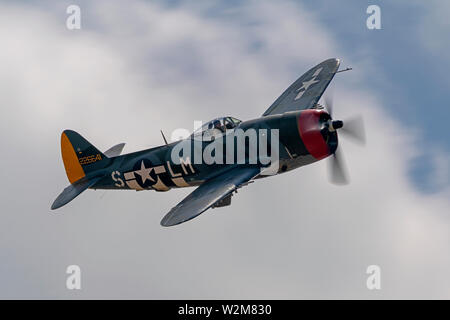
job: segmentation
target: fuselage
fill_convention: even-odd
[[[224,128],[224,132],[211,139],[199,139],[194,134],[186,139],[157,147],[114,157],[109,159],[110,163],[103,169],[95,172],[96,175],[105,176],[90,188],[94,189],[122,189],[167,191],[173,188],[196,186],[211,178],[222,174],[236,166],[260,166],[262,173],[258,178],[286,172],[322,159],[334,153],[337,147],[337,133],[323,130],[323,124],[331,118],[323,109],[308,109],[308,110],[288,112],[281,114],[266,116],[242,122],[230,129]],[[187,154],[178,151],[183,146],[190,150]],[[205,154],[214,157],[215,161],[211,162]],[[269,166],[272,171],[268,174],[264,173]],[[262,146],[267,147],[266,152],[262,152]],[[244,139],[238,133],[244,133]],[[216,147],[211,153],[212,146]],[[270,164],[266,163],[270,157]]]

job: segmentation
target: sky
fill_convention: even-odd
[[[3,151],[0,193],[2,208],[0,216],[0,298],[86,299],[218,299],[381,299],[450,298],[450,192],[449,183],[450,145],[446,128],[450,85],[446,72],[450,66],[448,35],[450,6],[444,1],[339,1],[339,5],[329,1],[142,1],[113,2],[101,1],[0,1],[0,108],[0,146]],[[123,191],[88,191],[57,212],[49,210],[52,202],[68,183],[60,156],[60,133],[65,129],[76,130],[102,151],[120,142],[126,142],[125,153],[163,144],[159,130],[169,133],[180,127],[193,130],[194,121],[229,115],[245,120],[259,117],[294,80],[317,63],[332,57],[341,58],[341,67],[353,67],[353,71],[336,75],[332,85],[336,115],[344,120],[356,114],[364,116],[368,143],[364,148],[345,140],[340,144],[350,171],[351,184],[342,188],[328,183],[326,160],[285,174],[257,181],[233,196],[232,206],[208,211],[192,221],[173,228],[160,227],[160,218],[194,189],[172,190],[166,193]],[[367,5],[376,3],[381,7],[382,30],[367,30]],[[81,269],[82,290],[66,289],[66,267],[77,264]],[[81,30],[66,29],[67,7],[73,3],[81,7]],[[367,266],[378,265],[381,271],[381,290],[367,290]]]

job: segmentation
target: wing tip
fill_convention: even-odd
[[[337,67],[339,67],[340,63],[341,63],[341,59],[339,58],[330,58],[326,60],[325,60],[316,66],[316,67],[320,65],[333,64]]]
[[[164,227],[169,227],[173,225],[169,223],[168,219],[165,219],[165,217],[160,221],[160,225]]]
[[[163,227],[169,227],[181,224],[189,220],[175,221],[171,221],[171,219],[169,218],[164,217],[160,222],[160,225]]]

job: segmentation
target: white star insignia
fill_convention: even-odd
[[[150,176],[150,172],[154,169],[152,168],[146,168],[144,164],[144,161],[142,161],[140,170],[137,170],[134,172],[141,176],[143,185],[147,179],[153,182],[155,182],[155,180]]]
[[[294,97],[294,101],[300,99],[310,86],[320,81],[315,79],[323,69],[321,67],[314,72],[313,76],[310,80],[302,82],[302,87],[298,88],[295,92],[299,92],[295,98]]]

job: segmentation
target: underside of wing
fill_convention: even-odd
[[[236,167],[223,174],[205,182],[201,185],[167,213],[161,221],[161,226],[173,226],[187,221],[199,215],[220,201],[227,197],[242,185],[249,181],[260,173],[260,169],[256,167]]]
[[[303,110],[311,108],[317,103],[330,82],[339,68],[340,60],[333,58],[324,61],[311,69],[299,78],[267,109],[263,115],[264,116],[275,114],[281,114],[285,112],[292,111]]]

